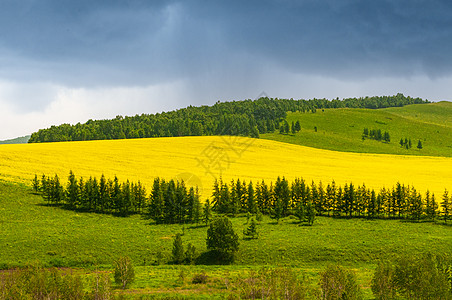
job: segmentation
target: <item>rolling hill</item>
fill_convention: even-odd
[[[200,185],[203,198],[210,196],[214,179],[220,177],[228,181],[233,178],[257,181],[263,179],[268,182],[275,181],[277,176],[285,176],[291,180],[297,177],[327,183],[333,180],[340,184],[351,181],[357,185],[363,183],[372,188],[391,187],[397,182],[413,185],[421,191],[429,190],[440,196],[446,188],[451,188],[452,176],[452,158],[440,157],[350,153],[325,150],[261,139],[222,136],[224,137],[189,137],[99,141],[50,143],[15,145],[1,145],[0,150],[0,178],[9,181],[30,183],[35,174],[57,175],[65,179],[72,169],[77,176],[87,177],[105,175],[108,179],[118,175],[120,180],[142,181],[150,189],[153,179],[158,176],[167,179],[178,177],[184,179],[189,184]]]
[[[452,157],[452,102],[440,102],[438,103],[408,105],[403,107],[395,107],[380,109],[364,109],[358,108],[354,109],[346,108],[317,110],[316,113],[289,112],[286,119],[290,124],[299,120],[302,129],[297,134],[282,134],[278,132],[261,134],[261,138],[318,148],[340,151],[368,153],[377,153],[407,155],[436,156]],[[362,136],[364,128],[380,130],[389,132],[391,139],[390,143],[385,143],[369,139],[362,140]],[[405,138],[411,139],[413,145],[411,149],[402,148],[398,141]],[[416,148],[419,139],[424,147],[420,150]]]

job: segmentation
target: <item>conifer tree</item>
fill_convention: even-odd
[[[443,195],[441,205],[442,210],[441,214],[443,219],[446,224],[447,222],[447,221],[450,217],[450,211],[451,209],[450,200],[447,189],[446,189]]]
[[[257,227],[257,223],[255,219],[253,218],[251,218],[250,225],[245,229],[243,233],[245,237],[245,238],[252,239],[257,239],[258,237]]]
[[[423,148],[421,140],[419,139],[418,141],[417,148],[420,150]]]
[[[66,193],[67,205],[68,205],[70,209],[74,209],[77,207],[79,196],[79,186],[76,178],[73,172],[71,171],[70,171],[68,179],[68,185],[67,183]]]
[[[256,213],[256,208],[255,195],[253,185],[251,180],[248,185],[247,200],[247,210],[248,212],[253,214]]]
[[[207,226],[211,220],[212,219],[212,215],[210,203],[209,199],[206,199],[203,210],[203,218],[206,225]]]
[[[36,192],[34,193],[38,193],[40,189],[40,185],[39,180],[37,174],[35,174],[32,184],[33,190]]]
[[[306,215],[307,221],[310,226],[312,226],[314,222],[316,214],[316,211],[314,206],[312,202],[308,202],[306,209]]]
[[[172,255],[172,259],[173,263],[177,264],[181,264],[185,259],[185,254],[183,245],[182,238],[180,233],[177,233],[174,239],[173,244]]]
[[[301,130],[301,126],[299,121],[298,119],[295,123],[295,131],[298,132]]]

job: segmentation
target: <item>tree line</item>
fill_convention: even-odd
[[[36,192],[41,192],[43,197],[49,204],[62,205],[69,209],[122,215],[142,214],[152,219],[157,223],[208,223],[211,219],[212,212],[234,216],[245,213],[252,214],[266,214],[277,220],[292,215],[296,217],[302,222],[313,223],[316,215],[340,217],[391,218],[434,221],[440,219],[446,223],[452,218],[452,199],[447,189],[439,200],[428,191],[423,195],[412,186],[408,186],[398,183],[390,189],[384,187],[377,191],[367,188],[365,184],[356,186],[351,182],[341,186],[332,181],[325,186],[321,181],[308,183],[302,178],[297,178],[290,182],[284,177],[278,177],[276,181],[268,184],[263,180],[255,183],[238,179],[225,182],[221,179],[215,180],[211,199],[201,203],[197,187],[187,187],[183,181],[171,180],[167,181],[161,178],[155,178],[149,196],[141,182],[119,182],[118,178],[107,179],[102,175],[99,181],[95,176],[85,180],[81,177],[77,179],[71,170],[66,185],[61,183],[58,175],[51,177],[43,175],[40,181],[36,174],[32,184]]]
[[[42,195],[43,199],[50,205],[62,206],[68,209],[89,212],[113,214],[124,216],[135,214],[140,214],[153,219],[158,223],[191,223],[208,222],[211,218],[210,204],[207,200],[202,206],[197,187],[186,187],[184,181],[172,180],[166,181],[160,178],[155,178],[151,193],[148,195],[145,188],[140,181],[135,183],[130,181],[120,182],[116,176],[112,179],[107,179],[103,174],[99,179],[92,177],[86,180],[82,177],[77,178],[71,170],[66,184],[62,184],[58,175],[51,177],[43,174],[40,180],[36,174],[33,181],[33,189]]]
[[[424,220],[434,221],[440,219],[446,222],[451,219],[452,200],[447,189],[439,200],[428,191],[423,195],[415,189],[415,187],[398,183],[390,189],[384,187],[377,191],[367,188],[365,184],[356,186],[352,183],[347,183],[343,186],[338,185],[333,181],[325,186],[321,181],[308,183],[303,178],[297,178],[290,182],[283,177],[278,177],[275,183],[267,183],[263,180],[255,184],[238,179],[228,183],[218,179],[214,183],[212,202],[214,211],[234,216],[240,213],[263,213],[277,219],[291,215],[297,217],[302,221],[313,222],[313,215],[343,217],[390,218],[408,219],[417,221]]]
[[[203,106],[197,107],[191,106],[177,110],[154,114],[144,114],[128,117],[117,116],[116,118],[107,120],[90,120],[83,124],[79,123],[75,125],[65,124],[40,130],[32,134],[29,143],[44,142],[74,141],[118,139],[187,136],[222,135],[235,135],[257,137],[261,134],[274,131],[280,128],[280,122],[285,119],[288,111],[314,112],[318,109],[333,108],[369,108],[373,109],[389,107],[397,107],[412,104],[428,103],[428,101],[417,98],[406,97],[400,93],[394,96],[381,96],[327,100],[323,99],[299,100],[262,97],[254,101],[250,100],[225,102],[218,102],[211,106]],[[288,132],[287,126],[283,132]]]

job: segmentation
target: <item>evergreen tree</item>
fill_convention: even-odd
[[[294,121],[292,121],[291,128],[291,133],[294,134],[296,133],[296,130]]]
[[[245,238],[250,239],[256,239],[258,238],[257,225],[256,220],[253,218],[251,218],[250,224],[243,232]]]
[[[294,213],[295,217],[297,217],[300,223],[304,221],[306,217],[306,211],[305,206],[302,201],[298,201],[297,203],[296,201],[296,207],[295,205]]]
[[[298,119],[295,123],[295,131],[298,132],[301,130],[301,126],[299,121]]]
[[[290,130],[288,122],[285,120],[284,121],[284,133],[288,134]]]
[[[421,140],[419,139],[418,141],[417,148],[420,150],[423,148]]]
[[[40,185],[39,180],[37,174],[35,174],[32,184],[33,189],[35,193],[38,193],[40,189]]]
[[[403,139],[404,138],[401,138],[399,143],[401,146],[402,148],[405,144],[405,143]]]
[[[308,202],[306,209],[306,215],[307,221],[310,226],[312,226],[314,222],[316,214],[316,211],[314,206],[312,202]]]
[[[206,199],[203,210],[203,218],[206,225],[207,226],[211,220],[212,218],[211,206],[210,205],[209,199]]]
[[[172,259],[173,263],[178,264],[179,264],[183,263],[185,259],[185,254],[182,239],[181,234],[177,233],[175,236],[173,243],[172,255]]]
[[[451,211],[450,199],[448,195],[448,191],[446,189],[445,191],[442,198],[441,206],[442,210],[441,214],[443,219],[446,224],[447,222],[447,221],[450,217],[450,209]]]
[[[376,214],[377,202],[377,197],[375,192],[372,188],[370,199],[370,200],[368,203],[367,211],[368,217],[372,219],[374,218]]]
[[[199,194],[198,187],[196,187],[192,204],[192,208],[191,210],[192,212],[191,221],[197,224],[200,222],[202,213],[201,212],[201,207],[200,198]]]
[[[254,214],[256,213],[256,208],[255,195],[253,185],[251,180],[248,185],[247,200],[247,212]]]
[[[71,171],[70,171],[68,179],[68,185],[67,183],[66,193],[67,205],[68,205],[70,209],[74,209],[77,207],[79,198],[79,186],[76,178],[73,172]]]

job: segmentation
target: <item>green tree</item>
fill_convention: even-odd
[[[257,227],[257,223],[255,219],[253,218],[251,218],[250,224],[243,232],[245,238],[250,239],[257,239],[258,237]]]
[[[212,214],[211,207],[209,199],[206,199],[203,210],[203,218],[206,225],[207,226],[211,220],[212,218]]]
[[[38,193],[40,189],[40,183],[37,175],[36,173],[32,182],[32,186],[34,191],[36,192],[34,193]]]
[[[423,148],[421,140],[419,139],[418,141],[417,148],[420,150]]]
[[[79,186],[76,178],[73,172],[71,171],[70,171],[68,179],[68,183],[66,189],[66,200],[69,207],[69,208],[74,209],[77,207],[79,196],[80,191],[79,190]]]
[[[177,233],[175,236],[173,243],[172,255],[172,259],[173,263],[177,264],[181,264],[185,259],[184,247],[183,246],[182,237],[180,233]]]
[[[298,132],[301,130],[301,126],[299,121],[298,119],[295,123],[295,131]]]
[[[314,222],[316,214],[316,211],[314,206],[312,202],[310,200],[307,204],[306,211],[306,218],[309,225],[312,226]]]
[[[122,256],[116,261],[115,262],[114,277],[116,285],[117,284],[123,289],[127,288],[132,284],[135,279],[135,275],[134,268],[133,266],[130,258],[126,256]]]
[[[288,134],[290,130],[289,125],[289,124],[285,119],[284,122],[284,133]]]
[[[447,222],[447,221],[450,217],[450,213],[451,207],[450,202],[450,198],[449,198],[447,189],[446,189],[443,195],[441,205],[442,210],[441,213],[443,219],[446,224]]]
[[[226,217],[220,217],[212,221],[207,231],[207,237],[206,242],[208,250],[214,252],[221,262],[232,262],[235,254],[238,250],[239,246],[239,240],[238,235],[234,232],[231,221]]]
[[[294,121],[292,121],[291,126],[291,133],[294,134],[296,133],[296,129]]]

